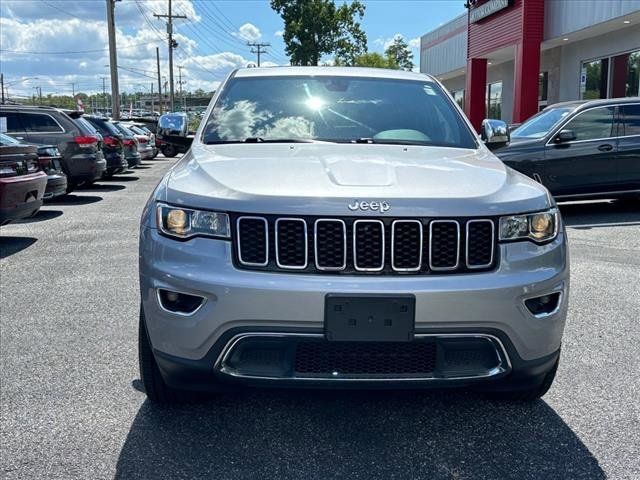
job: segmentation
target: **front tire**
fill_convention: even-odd
[[[169,144],[162,147],[162,152],[164,156],[168,158],[175,157],[178,153],[178,152],[175,146]]]
[[[165,383],[154,356],[146,328],[144,312],[141,305],[140,310],[138,347],[140,376],[148,399],[152,402],[160,404],[174,404],[183,402],[191,399],[189,392],[185,392],[172,388]]]

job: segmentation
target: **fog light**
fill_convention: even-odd
[[[561,292],[555,292],[538,297],[536,297],[525,300],[525,305],[532,314],[537,317],[545,317],[553,314],[557,312],[560,306]]]
[[[205,300],[203,297],[176,292],[163,289],[157,289],[158,302],[165,311],[181,315],[192,315],[201,307]]]

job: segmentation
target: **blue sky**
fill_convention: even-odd
[[[38,85],[44,93],[93,92],[102,90],[102,77],[108,76],[108,61],[105,0],[1,0],[0,5],[0,65],[11,95],[31,95]],[[187,15],[190,21],[176,20],[175,33],[180,46],[176,53],[175,65],[182,65],[186,89],[214,89],[231,69],[244,66],[255,58],[245,43],[250,40],[272,43],[267,55],[263,57],[264,64],[288,64],[281,36],[283,21],[264,0],[174,0],[174,13]],[[160,47],[162,76],[167,76],[167,52],[164,21],[153,18],[153,13],[166,13],[168,0],[122,0],[116,4],[116,18],[121,87],[123,91],[148,90],[155,74],[155,46]],[[366,12],[362,24],[368,38],[368,50],[382,52],[394,35],[400,34],[412,45],[415,65],[419,63],[419,36],[464,12],[463,0],[365,0]]]

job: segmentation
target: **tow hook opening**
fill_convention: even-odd
[[[559,310],[561,303],[561,292],[555,292],[527,299],[524,303],[527,308],[535,317],[540,318],[546,317],[554,314]]]
[[[158,301],[161,307],[168,312],[180,315],[192,315],[201,307],[205,300],[205,298],[199,296],[182,293],[164,289],[158,289],[157,292]]]

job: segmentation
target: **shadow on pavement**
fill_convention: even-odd
[[[100,196],[85,195],[81,195],[69,194],[64,196],[57,198],[51,201],[47,202],[47,205],[85,205],[98,202],[104,199]]]
[[[25,249],[34,244],[37,240],[36,238],[28,237],[22,237],[0,236],[0,259],[6,258]]]
[[[105,184],[96,183],[82,187],[82,190],[91,191],[107,191],[105,192],[124,190],[126,187],[123,185]],[[100,180],[101,182],[104,180]]]
[[[444,392],[282,391],[267,390],[223,395],[201,404],[172,407],[158,407],[146,401],[139,410],[120,454],[115,479],[142,478],[166,479],[181,478],[360,478],[489,479],[587,478],[595,480],[606,478],[596,460],[562,419],[543,401],[526,404],[492,402],[474,394],[461,392]]]
[[[635,226],[640,225],[640,200],[626,199],[624,200],[609,200],[593,202],[581,202],[563,203],[559,204],[565,224],[569,227],[587,229],[592,228],[612,226]]]
[[[31,223],[49,220],[56,218],[63,215],[63,211],[59,210],[39,210],[37,214],[32,217],[25,218],[17,221],[11,223]]]
[[[147,166],[150,164],[146,164],[144,165],[139,165],[134,168],[137,170],[143,170],[152,168],[151,166]]]
[[[119,176],[119,175],[123,175],[125,172],[122,173],[116,175],[118,175],[118,176],[115,176],[111,178],[105,178],[100,180],[101,184],[103,182],[128,182],[135,181],[139,180],[139,177],[135,176],[125,176],[123,177]],[[126,172],[128,175],[129,172]]]

